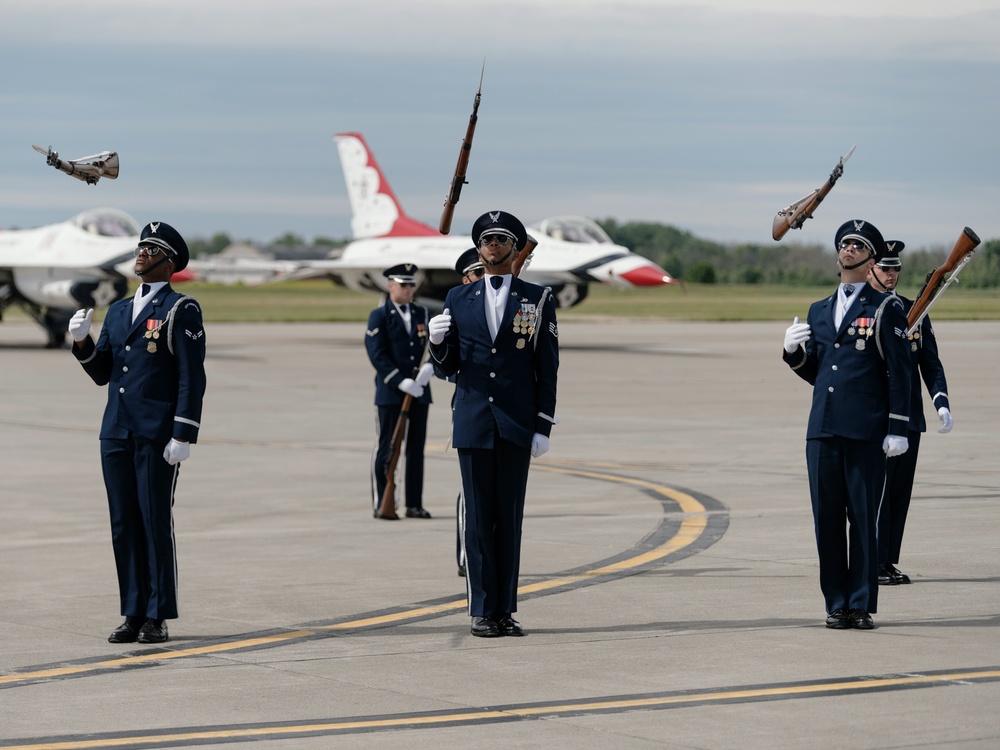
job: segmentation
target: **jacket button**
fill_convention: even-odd
[[[493,403],[494,400],[493,397],[489,397],[488,400],[491,403]]]
[[[836,371],[838,370],[838,366],[837,365],[833,365],[832,368],[832,370]]]
[[[835,389],[832,386],[828,388],[828,391],[832,393]]]
[[[491,353],[495,354],[498,351],[494,348],[492,348],[491,351]]]
[[[839,343],[835,343],[834,346],[835,349],[839,349],[840,348],[840,344]]]
[[[496,376],[495,372],[491,372],[490,375],[491,378],[495,378]]]
[[[120,393],[124,394],[125,393],[125,389],[124,387],[120,387],[119,392]]]
[[[125,351],[131,351],[131,347],[128,345],[125,346]]]
[[[128,368],[127,366],[123,366],[122,371],[126,373],[128,372]]]

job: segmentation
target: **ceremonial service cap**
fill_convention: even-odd
[[[485,267],[480,258],[477,248],[473,247],[463,252],[459,257],[455,266],[455,270],[460,276],[464,276],[470,272]]]
[[[847,238],[860,241],[869,249],[876,261],[885,253],[885,242],[882,235],[876,227],[867,221],[855,219],[846,222],[837,230],[835,238],[835,247],[839,247],[840,243]]]
[[[390,280],[402,284],[415,284],[415,274],[420,269],[414,264],[406,263],[393,266],[383,271],[383,275]]]
[[[877,265],[884,268],[901,268],[901,260],[899,254],[905,247],[904,242],[899,240],[887,240],[885,243],[886,248],[885,252],[879,259]]]
[[[189,250],[184,240],[178,231],[164,222],[151,222],[142,229],[140,236],[139,245],[154,245],[164,250],[174,263],[174,273],[180,272],[188,265],[189,257]]]
[[[517,251],[523,250],[527,242],[527,232],[522,222],[512,215],[502,211],[490,211],[479,217],[474,223],[471,235],[474,243],[478,248],[481,243],[481,237],[485,234],[502,234],[511,238],[514,242],[514,246]]]

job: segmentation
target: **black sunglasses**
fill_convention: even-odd
[[[485,234],[481,236],[481,244],[488,244],[494,242],[502,246],[508,245],[512,242],[512,238],[504,234],[492,233],[490,234]]]

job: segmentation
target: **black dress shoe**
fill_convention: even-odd
[[[506,614],[497,619],[497,625],[502,635],[507,636],[524,636],[524,630],[518,622],[512,618],[510,614]]]
[[[430,519],[432,515],[422,507],[407,507],[405,514],[407,518],[417,518]]]
[[[479,637],[498,637],[502,634],[497,623],[489,617],[474,617],[471,629],[472,635]]]
[[[851,627],[850,617],[848,611],[843,608],[839,608],[828,614],[826,620],[826,627],[832,629],[847,629]]]
[[[136,642],[140,629],[145,621],[144,617],[135,617],[127,616],[122,624],[112,631],[108,638],[109,643],[131,643]]]
[[[874,629],[874,624],[872,618],[869,613],[861,609],[856,608],[849,611],[849,615],[851,626],[856,629]]]
[[[466,569],[464,565],[459,565],[458,568],[458,576],[462,577],[466,577]]]
[[[137,639],[139,643],[149,644],[156,643],[162,643],[168,641],[168,631],[166,621],[162,620],[147,619],[139,631]]]
[[[880,566],[878,574],[878,585],[881,586],[897,585],[899,581],[895,579],[891,571],[892,570],[891,566]]]
[[[896,584],[910,584],[911,582],[910,577],[898,570],[894,565],[890,564],[887,569]]]

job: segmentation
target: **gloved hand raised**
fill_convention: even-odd
[[[532,438],[530,451],[532,458],[537,458],[549,451],[549,438],[539,433],[535,433]]]
[[[429,362],[421,366],[415,379],[415,383],[420,386],[424,387],[429,383],[434,371],[433,365]]]
[[[784,340],[784,350],[789,354],[793,353],[806,341],[811,337],[811,326],[807,323],[800,323],[797,315],[794,319],[793,324],[786,329]]]
[[[424,392],[424,386],[417,384],[413,378],[406,378],[401,381],[398,387],[401,391],[410,395],[416,398],[420,398]]]
[[[954,421],[951,412],[947,407],[942,407],[938,409],[938,415],[942,423],[942,427],[938,429],[938,432],[944,434],[949,432],[953,429]]]
[[[190,443],[172,438],[166,446],[163,455],[165,461],[171,465],[175,465],[190,457]]]
[[[91,326],[94,310],[92,309],[87,310],[79,309],[70,320],[68,326],[68,332],[77,343],[84,340],[88,337]]]
[[[442,343],[451,327],[451,318],[449,309],[446,308],[442,313],[431,318],[428,324],[429,336],[430,343],[434,345],[438,345]]]
[[[892,457],[900,455],[904,453],[908,450],[908,438],[894,435],[888,435],[884,438],[883,445],[883,449],[887,457]]]

